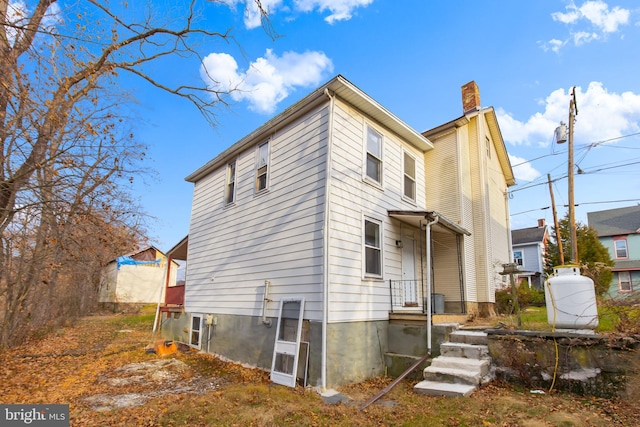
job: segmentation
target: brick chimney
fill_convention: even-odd
[[[462,97],[463,113],[465,114],[473,110],[476,110],[480,108],[480,98],[479,89],[475,81],[472,81],[462,86]]]
[[[538,219],[538,228],[541,228],[545,226],[546,224],[546,220],[544,219]]]

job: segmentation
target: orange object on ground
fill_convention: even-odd
[[[173,354],[177,351],[177,344],[172,340],[166,340],[160,339],[162,340],[157,340],[154,344],[154,350],[157,355],[161,356]]]

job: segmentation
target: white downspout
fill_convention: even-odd
[[[427,272],[426,276],[427,310],[427,348],[428,354],[431,354],[432,344],[432,309],[431,280],[431,227],[438,222],[439,218],[437,215],[433,221],[427,222],[426,227],[426,264]]]
[[[329,233],[331,182],[331,172],[332,168],[331,159],[332,150],[334,103],[335,101],[333,95],[325,88],[324,93],[330,99],[329,108],[329,118],[327,138],[326,174],[325,185],[325,194],[323,231],[324,241],[323,284],[323,304],[322,327],[322,344],[321,367],[321,376],[320,385],[322,393],[326,390],[327,382],[327,331],[329,308],[329,268],[330,244]]]

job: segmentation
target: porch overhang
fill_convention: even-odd
[[[469,236],[472,234],[469,231],[435,211],[421,210],[389,210],[388,215],[401,221],[419,228],[427,222],[432,222],[437,220],[433,226],[433,230],[448,231],[456,234]]]

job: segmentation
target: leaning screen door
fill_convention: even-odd
[[[280,301],[280,309],[277,326],[271,372],[271,380],[275,383],[291,387],[295,387],[296,383],[297,370],[299,350],[304,309],[304,298],[287,298]]]

